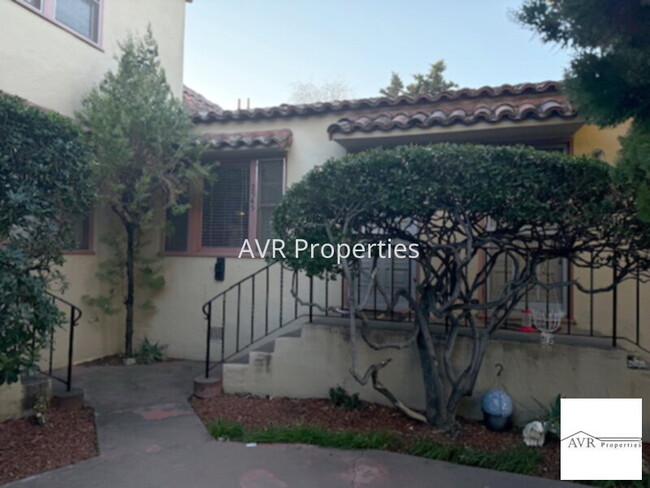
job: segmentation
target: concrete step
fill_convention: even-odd
[[[249,364],[250,360],[250,354],[254,352],[268,353],[271,354],[275,351],[275,340],[282,337],[291,338],[297,338],[301,337],[303,325],[304,325],[305,321],[300,321],[300,322],[277,329],[262,339],[255,343],[250,347],[241,351],[238,355],[227,361],[227,364]]]

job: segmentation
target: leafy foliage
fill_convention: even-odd
[[[167,349],[167,345],[162,345],[158,343],[151,343],[147,337],[145,337],[136,355],[137,362],[144,364],[152,364],[163,360],[165,351]]]
[[[638,206],[641,216],[646,220],[650,220],[650,96],[650,35],[650,3],[644,0],[553,0],[528,0],[515,15],[519,21],[537,31],[544,42],[554,42],[573,49],[575,53],[565,77],[565,89],[571,101],[588,120],[600,126],[611,126],[633,119],[633,125],[628,135],[622,140],[623,150],[621,163],[627,183],[638,188]]]
[[[381,95],[389,97],[396,97],[402,95],[416,95],[424,93],[431,94],[436,94],[440,92],[456,88],[457,84],[446,79],[444,75],[446,68],[444,60],[440,60],[431,64],[428,73],[424,74],[417,73],[413,75],[413,82],[405,86],[400,76],[396,73],[392,72],[390,82],[388,86],[380,90]]]
[[[359,397],[358,392],[351,395],[341,386],[338,386],[334,388],[330,388],[329,393],[330,402],[334,405],[342,408],[346,410],[355,410],[363,408],[363,404]]]
[[[20,373],[32,367],[38,360],[39,349],[43,347],[50,332],[61,321],[60,313],[45,293],[49,285],[62,277],[53,268],[63,262],[62,252],[72,241],[70,220],[85,213],[94,193],[90,181],[92,154],[79,127],[66,118],[28,106],[22,99],[0,93],[0,383],[17,381]]]
[[[617,258],[617,281],[647,268],[648,226],[637,220],[632,193],[616,184],[613,167],[588,158],[538,151],[522,146],[512,147],[442,144],[430,146],[404,146],[389,150],[376,149],[331,160],[309,172],[301,181],[289,189],[272,217],[276,236],[287,242],[286,265],[312,276],[343,275],[349,282],[347,304],[361,321],[360,331],[364,340],[374,349],[405,347],[417,343],[426,393],[426,421],[443,428],[453,428],[456,406],[463,395],[471,394],[489,338],[504,322],[526,291],[538,284],[536,269],[550,259],[565,258],[578,267],[607,267]],[[419,281],[416,286],[417,302],[407,290],[398,290],[386,300],[395,304],[400,296],[408,301],[416,319],[405,341],[398,344],[381,344],[373,341],[353,284],[362,271],[356,259],[343,260],[341,267],[336,260],[294,252],[294,239],[304,239],[311,244],[364,245],[397,240],[418,246]],[[502,290],[485,300],[482,292],[495,265],[506,261],[511,271]],[[467,327],[473,342],[470,355],[458,362],[452,362],[461,326]],[[362,378],[352,366],[353,376],[362,383],[373,373],[373,386],[399,407],[401,403],[383,387],[376,388],[376,372],[389,362],[371,366]],[[448,323],[443,335],[431,334],[430,322]],[[624,256],[616,257],[613,252],[626,250]]]
[[[126,314],[126,333],[125,350],[127,357],[133,354],[132,342],[135,295],[135,280],[140,285],[159,290],[164,284],[152,257],[145,254],[147,232],[158,227],[163,218],[156,218],[157,210],[164,216],[164,211],[171,208],[178,213],[188,207],[179,203],[179,198],[187,189],[189,182],[208,174],[200,162],[200,146],[190,135],[191,124],[183,109],[181,102],[173,96],[158,57],[158,48],[150,28],[142,39],[129,38],[120,46],[122,51],[116,71],[107,73],[103,81],[85,97],[82,109],[78,116],[89,129],[98,160],[95,175],[101,199],[117,217],[124,232],[122,236],[110,235],[108,239],[114,250],[114,255],[102,268],[99,278],[107,281],[111,289],[108,297],[92,297],[90,301],[108,311],[114,298],[122,293]],[[126,283],[126,292],[121,291],[120,283]]]

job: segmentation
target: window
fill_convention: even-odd
[[[168,231],[166,235],[164,248],[166,252],[230,256],[237,256],[245,239],[268,239],[271,235],[271,214],[281,199],[284,188],[284,160],[278,158],[249,161],[235,161],[221,162],[215,170],[216,177],[214,181],[206,183],[203,194],[193,199],[191,210],[183,215],[167,215]]]
[[[516,307],[517,312],[525,310],[536,310],[542,312],[562,312],[566,315],[568,311],[568,292],[567,287],[548,288],[536,284],[532,289],[528,291]],[[496,300],[501,293],[506,283],[514,278],[514,264],[504,257],[496,263],[489,277],[488,284],[488,300]],[[547,285],[568,281],[568,260],[558,258],[544,262],[537,268],[537,277],[540,282]]]
[[[71,227],[72,241],[71,245],[67,252],[88,252],[92,251],[92,211],[89,211],[89,213],[83,216],[73,218],[70,224]]]
[[[58,25],[62,26],[73,33],[95,44],[99,44],[100,36],[101,0],[19,0],[19,3],[25,4],[39,11],[41,15]]]
[[[23,0],[23,2],[28,4],[39,10],[43,9],[42,8],[42,1],[40,0]]]
[[[95,42],[98,42],[99,4],[99,0],[56,0],[55,19],[79,34]]]

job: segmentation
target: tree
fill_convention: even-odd
[[[527,0],[515,14],[517,20],[538,32],[544,42],[553,42],[572,49],[575,54],[565,75],[564,88],[570,100],[587,120],[601,126],[612,126],[633,118],[631,130],[622,141],[623,149],[620,160],[623,175],[627,177],[628,183],[638,187],[637,204],[642,218],[650,222],[650,96],[650,3],[645,0],[572,0]]]
[[[181,211],[186,208],[179,204],[179,196],[186,190],[188,181],[205,173],[198,160],[198,145],[190,135],[191,124],[179,100],[174,97],[159,61],[157,44],[149,27],[145,36],[139,40],[131,36],[120,46],[122,52],[115,72],[108,72],[102,82],[87,95],[77,116],[90,131],[90,137],[97,156],[95,176],[99,186],[99,196],[117,218],[124,233],[122,237],[114,235],[108,237],[116,256],[103,264],[100,276],[115,285],[118,278],[126,282],[126,291],[123,298],[125,313],[125,355],[130,358],[133,354],[134,309],[136,280],[159,289],[164,283],[163,277],[156,274],[152,261],[143,254],[146,234],[164,220],[155,212],[170,209]],[[99,297],[90,303],[106,305],[117,293],[114,286],[109,297]]]
[[[351,98],[351,89],[346,83],[340,80],[328,81],[318,85],[311,82],[297,82],[292,84],[292,92],[290,96],[290,102],[296,104],[314,103],[348,99]]]
[[[445,429],[454,429],[458,400],[472,392],[489,341],[527,291],[538,283],[536,269],[550,259],[565,258],[578,267],[599,267],[617,264],[617,282],[649,265],[643,250],[648,248],[649,227],[636,220],[632,196],[616,186],[611,166],[582,157],[535,151],[530,148],[443,144],[425,147],[405,146],[389,150],[372,150],[329,161],[308,173],[301,181],[289,189],[273,216],[274,232],[287,243],[285,265],[313,276],[343,276],[348,282],[347,305],[350,310],[351,373],[362,385],[372,381],[373,387],[411,417]],[[356,245],[370,246],[391,241],[417,246],[418,255],[414,257],[420,272],[414,296],[409,290],[397,290],[392,297],[381,291],[392,308],[400,297],[407,300],[415,318],[403,341],[389,344],[372,335],[372,327],[363,313],[364,297],[357,296],[357,281],[364,272],[359,260],[352,257],[340,260],[295,253],[294,240],[303,238],[311,244]],[[424,415],[403,404],[379,379],[379,372],[388,362],[370,365],[364,374],[356,368],[356,330],[372,349],[417,347],[425,391]],[[511,271],[502,289],[485,298],[482,291],[497,263],[506,261]],[[365,274],[374,280],[375,268]],[[554,283],[553,287],[565,286],[569,283]],[[448,327],[431,327],[434,322]]]
[[[62,278],[55,268],[63,263],[63,250],[71,244],[70,220],[86,212],[93,195],[93,189],[90,180],[93,155],[79,127],[64,117],[29,106],[21,99],[0,93],[0,384],[17,381],[20,373],[31,368],[38,362],[40,349],[45,345],[51,331],[60,324],[61,316],[45,292]]]
[[[387,97],[396,97],[402,95],[408,95],[413,96],[424,93],[429,94],[435,94],[455,88],[459,85],[444,78],[444,74],[446,67],[444,60],[440,60],[430,65],[429,73],[423,74],[418,73],[413,75],[413,82],[405,87],[398,73],[392,72],[390,84],[387,87],[380,90],[380,94]]]

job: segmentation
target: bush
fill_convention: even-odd
[[[139,349],[136,354],[136,358],[139,363],[146,364],[150,364],[164,360],[164,353],[168,345],[161,345],[158,343],[151,343],[146,336],[141,344]]]
[[[329,393],[330,402],[335,406],[343,408],[346,410],[355,410],[360,409],[364,406],[359,398],[358,392],[351,395],[343,388],[340,385],[334,388],[330,388]]]
[[[61,315],[45,292],[54,281],[62,277],[52,269],[63,262],[63,251],[71,242],[70,219],[86,212],[93,195],[90,179],[92,152],[84,140],[83,133],[77,125],[61,116],[31,107],[19,98],[0,93],[0,214],[0,338],[0,384],[17,381],[20,374],[37,364],[40,349],[45,345],[50,332],[60,321]]]

